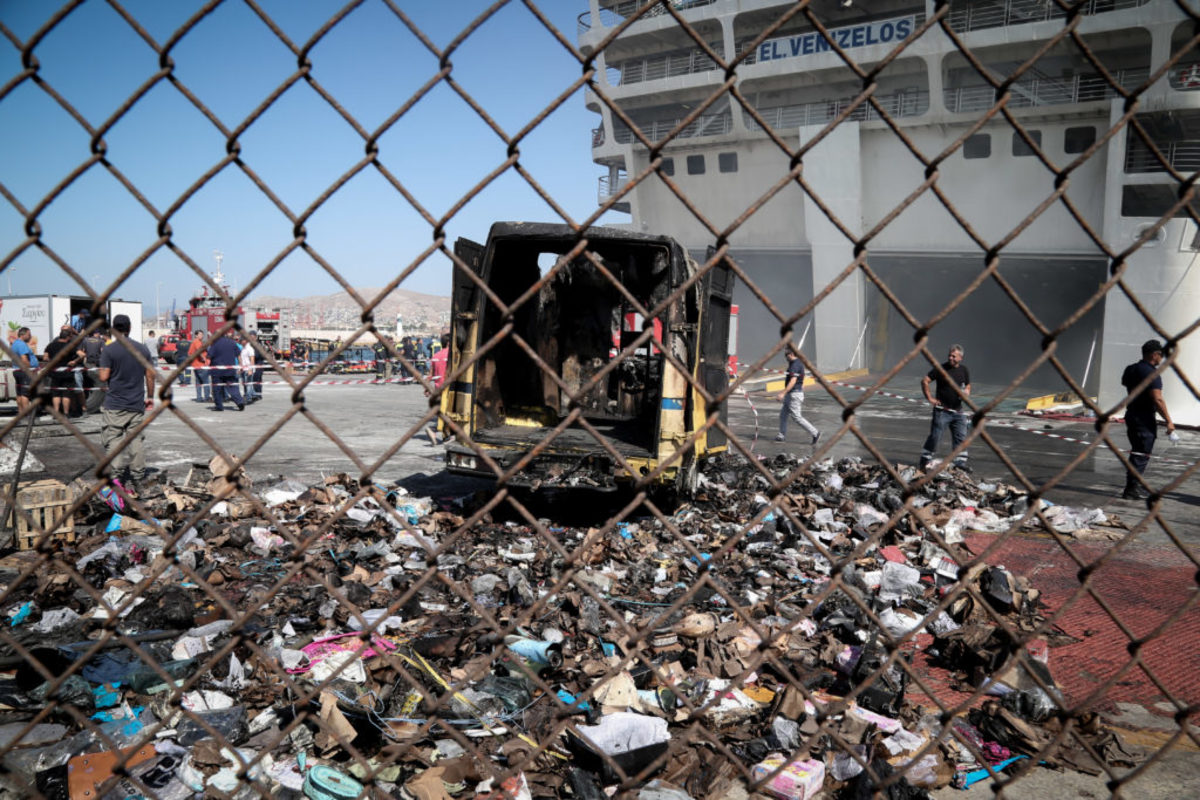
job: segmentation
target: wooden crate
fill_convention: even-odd
[[[75,537],[73,516],[66,513],[75,500],[75,495],[69,487],[57,480],[46,479],[21,483],[18,489],[16,503],[17,513],[8,512],[7,523],[10,528],[15,528],[18,548],[22,550],[34,549],[45,531],[52,531],[49,541],[60,543],[74,543]]]

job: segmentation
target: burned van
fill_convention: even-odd
[[[459,238],[454,253],[470,270],[454,267],[451,350],[440,410],[469,435],[447,446],[447,467],[452,472],[501,478],[510,486],[613,488],[635,477],[653,475],[652,485],[689,490],[694,487],[697,461],[727,448],[723,430],[707,423],[711,413],[725,421],[724,402],[707,409],[701,385],[711,398],[720,398],[728,386],[728,341],[733,275],[723,260],[701,275],[699,266],[672,238],[607,228],[590,228],[583,236],[565,225],[506,222],[493,224],[485,246]]]

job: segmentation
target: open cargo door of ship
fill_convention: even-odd
[[[473,361],[478,341],[478,326],[483,292],[479,284],[458,265],[453,265],[451,318],[452,322],[451,347],[447,369],[447,376],[453,373],[461,363]],[[463,375],[443,389],[441,408],[455,423],[468,429],[472,410],[476,367],[472,364]],[[484,264],[484,245],[460,237],[454,244],[454,253],[470,271],[485,283],[488,278]]]
[[[705,275],[702,283],[704,304],[701,323],[701,345],[699,379],[705,390],[713,397],[719,396],[728,389],[729,381],[728,373],[730,321],[734,283],[734,273],[726,257],[722,257]],[[707,430],[706,446],[708,450],[726,446],[727,438],[724,431],[714,426]],[[720,404],[719,418],[722,423],[727,422],[727,402]],[[706,264],[713,260],[716,250],[711,245],[706,252]]]

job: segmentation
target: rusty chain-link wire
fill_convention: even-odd
[[[85,2],[71,0],[25,41],[0,24],[22,67],[0,90],[0,105],[28,85],[53,100],[88,136],[90,154],[29,207],[0,179],[0,193],[24,223],[24,239],[0,261],[1,273],[31,250],[46,256],[92,298],[98,317],[73,345],[101,326],[100,312],[122,284],[163,250],[179,258],[226,305],[226,322],[209,341],[237,327],[237,308],[298,250],[312,258],[361,308],[361,324],[306,374],[294,374],[272,353],[266,361],[291,392],[289,408],[241,452],[231,452],[173,399],[190,360],[156,378],[157,405],[113,451],[105,452],[67,414],[49,411],[98,465],[57,519],[82,518],[114,492],[162,545],[160,556],[119,575],[80,565],[76,546],[23,508],[14,515],[35,537],[34,556],[6,569],[0,606],[8,611],[50,591],[80,609],[102,609],[69,656],[15,626],[0,631],[0,648],[14,678],[5,684],[7,731],[0,748],[13,796],[66,797],[42,778],[83,753],[116,752],[86,796],[355,796],[354,771],[364,796],[470,796],[490,777],[497,797],[587,795],[596,775],[628,797],[661,776],[698,798],[767,790],[792,761],[821,763],[829,789],[835,766],[877,793],[946,782],[957,766],[974,761],[1001,796],[1017,796],[1038,762],[1071,766],[1088,757],[1106,774],[1112,796],[1135,796],[1146,768],[1117,770],[1095,715],[1130,672],[1141,671],[1169,705],[1173,731],[1146,756],[1151,766],[1177,748],[1198,748],[1195,685],[1179,686],[1143,658],[1145,648],[1196,622],[1196,580],[1149,630],[1126,619],[1094,579],[1151,531],[1162,534],[1191,567],[1199,566],[1189,532],[1162,512],[1167,497],[1197,477],[1196,462],[1143,479],[1113,424],[1157,376],[1179,381],[1195,399],[1200,393],[1177,361],[1176,346],[1200,326],[1166,327],[1126,279],[1131,261],[1173,217],[1198,218],[1194,178],[1147,125],[1145,96],[1192,66],[1200,39],[1200,14],[1183,1],[1171,6],[1189,33],[1141,83],[1125,85],[1080,31],[1093,16],[1137,4],[1086,1],[931,3],[882,59],[860,64],[834,33],[826,3],[800,2],[756,9],[765,24],[726,55],[701,25],[706,2],[601,3],[585,28],[595,40],[581,49],[531,0],[498,0],[442,48],[393,0],[382,2],[430,54],[430,77],[374,130],[366,128],[318,78],[318,44],[364,4],[350,1],[299,44],[254,0],[243,2],[297,60],[295,70],[232,128],[176,73],[172,50],[224,3],[211,0],[161,43],[117,0],[107,2],[158,58],[158,68],[99,125],[80,114],[43,74],[38,45]],[[394,347],[391,354],[431,396],[430,405],[375,461],[365,459],[306,403],[306,393],[360,335],[380,333],[375,316],[382,302],[420,267],[440,256],[451,263],[456,287],[480,297],[470,348],[456,340],[443,382],[438,386]],[[809,350],[797,351],[839,420],[805,459],[769,459],[755,453],[758,434],[725,413],[796,342],[799,326],[836,292],[860,279],[913,331],[913,345],[856,388],[822,374]],[[949,378],[935,350],[951,315],[985,287],[996,288],[1041,340],[1012,381],[985,400],[964,394],[971,430],[945,460],[924,471],[895,462],[862,413],[888,402],[888,385],[919,366]],[[455,79],[452,57],[506,5],[528,12],[580,66],[549,104],[513,134]],[[439,86],[464,101],[506,149],[507,157],[437,217],[385,163],[381,138]],[[293,85],[310,87],[363,141],[364,155],[300,211],[289,206],[241,155],[241,140]],[[372,169],[425,221],[432,242],[372,298],[359,294],[353,270],[321,253],[305,226],[344,186]],[[575,220],[520,162],[521,147],[540,124],[585,91],[644,160],[587,218]],[[228,293],[173,238],[172,221],[214,178],[231,170],[242,174],[290,223],[293,238],[236,293]],[[160,85],[176,90],[223,137],[224,154],[163,210],[106,157],[106,135]],[[112,176],[153,220],[155,240],[106,287],[91,286],[43,235],[41,216],[75,182],[97,168]],[[567,227],[552,267],[523,285],[485,274],[448,239],[463,208],[510,172],[521,177]],[[741,261],[735,244],[754,216],[795,188],[843,237],[853,258],[797,308],[773,300],[769,281]],[[729,219],[712,219],[666,161],[721,102],[742,110],[786,165]],[[841,219],[806,172],[816,149],[845,123],[877,121],[919,165],[922,178],[871,226]],[[929,315],[910,309],[873,257],[872,244],[918,202],[932,197],[982,256],[968,284]],[[1053,190],[1027,200],[1028,213],[1000,237],[986,237],[939,183],[943,166],[986,126],[1006,124],[1046,171]],[[793,127],[772,124],[744,86],[762,45],[797,32],[816,33],[858,89],[801,144]],[[1108,263],[1105,281],[1057,325],[1042,319],[1001,268],[1006,249],[1054,206],[1062,207]],[[888,69],[930,40],[949,41],[991,96],[948,145],[927,149],[878,91]],[[1125,299],[1166,347],[1164,361],[1117,404],[1101,405],[1059,354],[1059,342],[1113,295]],[[1114,100],[1111,124],[1069,162],[1059,166],[1030,131],[1021,83],[1054,48],[1069,48]],[[1032,477],[987,422],[1046,364],[1094,417],[1096,434],[1053,476]],[[710,253],[664,287],[637,288],[610,253],[612,234],[590,227],[649,186],[663,187],[704,234],[685,248]],[[160,417],[177,420],[221,461],[231,476],[164,522],[149,503],[112,482],[115,464]],[[705,64],[702,97],[665,132],[647,129],[605,73],[606,58],[652,23]],[[455,437],[457,451],[495,477],[496,490],[473,505],[413,517],[376,482],[382,466],[433,422]],[[359,471],[350,483],[310,501],[329,513],[289,515],[251,489],[238,470],[302,416]],[[1173,185],[1174,198],[1127,246],[1108,241],[1068,192],[1073,177],[1121,141]],[[539,514],[521,480],[575,432],[631,486],[627,498],[600,524],[574,531]],[[554,290],[583,271],[644,324],[604,340],[602,366],[571,379],[529,323]],[[1056,526],[1044,497],[1100,458],[1115,459],[1153,494],[1132,528],[1100,552]],[[648,353],[657,357],[660,381],[674,375],[693,422],[649,457],[630,451],[588,404]],[[559,413],[518,457],[506,461],[472,421],[484,401],[467,393],[465,416],[447,397],[469,383],[478,393],[499,358],[517,359],[560,399]],[[952,461],[984,447],[1028,501],[976,550],[927,513],[931,491],[957,478]],[[699,370],[696,305],[727,270],[773,332],[769,347],[747,353],[732,380],[709,384]],[[1095,605],[1126,639],[1126,654],[1084,694],[1065,696],[1030,653],[1084,603]],[[1027,759],[1002,773],[995,748],[952,722],[975,710],[1002,717],[989,690],[1014,670],[1057,703],[1025,741]],[[1008,589],[1030,598],[1022,613],[999,610],[980,580],[1029,526],[1078,574],[1076,588],[1037,611],[1037,577]],[[419,559],[411,581],[387,584],[386,603],[352,588],[381,574],[346,580],[331,542],[366,507],[382,515],[373,535],[396,534]],[[863,581],[883,550],[919,541],[951,559],[955,577],[902,600],[913,620],[899,633]],[[281,541],[261,571],[230,574],[196,559],[197,531],[230,506]],[[864,492],[897,498],[879,517],[829,537],[814,502],[854,517],[825,482],[833,449],[848,445],[874,470]],[[949,617],[998,641],[996,661],[951,693],[945,670],[924,659],[932,630]],[[165,604],[163,584],[176,588],[217,633],[185,658],[156,644],[185,632],[136,631],[121,621],[142,602]],[[970,48],[971,16],[986,4],[1012,14],[1001,25],[1042,25],[1035,51],[1003,75]],[[473,585],[473,558],[518,544],[514,529],[531,540],[522,603],[495,602]],[[600,752],[594,727],[618,707],[669,722],[669,738],[634,739],[655,748],[641,760]],[[337,626],[290,633],[262,623],[265,608],[299,608],[302,599],[351,632],[351,649],[307,651],[311,664],[289,659]],[[672,591],[621,598],[594,569],[604,554],[626,553],[631,574],[656,561]],[[560,614],[576,622],[565,634],[566,667],[514,658],[511,637],[540,638]],[[885,758],[889,720],[868,713],[906,685],[925,713],[907,706],[898,721],[919,739],[899,758]],[[218,688],[237,693],[257,713],[239,728],[186,699]],[[666,491],[712,452],[710,437],[729,449],[702,478],[694,506]],[[764,530],[785,537],[811,571],[755,561]],[[117,652],[143,671],[116,688],[82,676]],[[113,690],[146,725],[114,725],[94,698]],[[0,440],[11,447],[42,406],[35,401],[0,428]],[[66,350],[39,371],[25,370],[33,396],[70,357]],[[838,614],[872,633],[866,640],[829,634]],[[352,697],[349,676],[366,660],[372,689]],[[853,658],[836,690],[818,664]],[[521,594],[522,579],[510,561],[503,579],[510,595]],[[340,777],[322,788],[316,762],[337,767]],[[224,762],[236,778],[231,785],[207,782]],[[791,741],[773,723],[786,718],[802,726]],[[41,725],[63,725],[56,751]],[[522,699],[495,705],[505,689]]]

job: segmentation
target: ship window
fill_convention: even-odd
[[[673,176],[675,173],[674,160],[670,157],[664,157],[661,162],[660,168],[662,173],[667,176]]]
[[[1035,152],[1017,132],[1014,132],[1012,138],[1012,155],[1018,157],[1026,157],[1035,155]],[[1025,130],[1029,137],[1039,149],[1042,144],[1041,130]]]
[[[1134,217],[1161,218],[1168,214],[1179,201],[1178,184],[1146,184],[1144,185],[1127,185],[1123,187],[1121,213],[1125,217]],[[1184,204],[1174,211],[1174,217],[1183,217],[1188,215],[1188,205]],[[1200,214],[1200,205],[1193,200],[1194,210]]]
[[[1093,145],[1096,139],[1096,128],[1092,126],[1066,128],[1064,139],[1064,149],[1067,154],[1076,154],[1084,152]]]
[[[966,159],[984,159],[990,157],[991,151],[990,134],[976,134],[966,139],[963,145],[963,157]]]
[[[718,157],[719,163],[719,171],[722,173],[734,173],[738,171],[738,156],[736,152],[729,152],[725,153],[720,153]]]
[[[689,155],[686,160],[687,168],[688,175],[700,175],[705,173],[705,163],[703,155]]]

